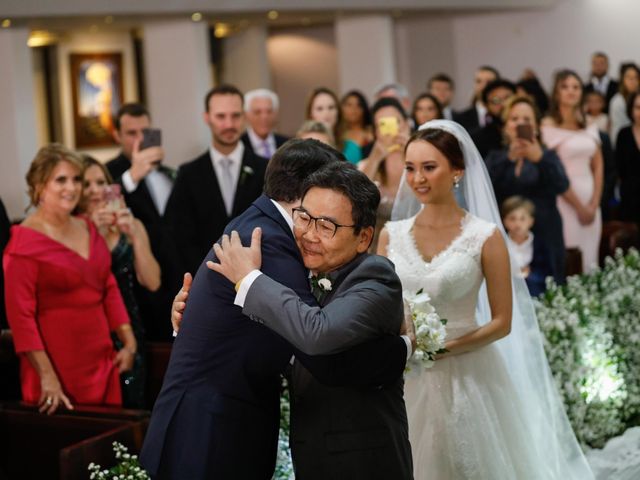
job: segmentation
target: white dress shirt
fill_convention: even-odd
[[[514,242],[510,237],[509,242],[511,246],[515,261],[519,268],[522,269],[529,266],[533,260],[534,250],[533,248],[534,234],[530,232],[527,239],[523,243],[518,243]]]
[[[487,115],[488,111],[483,102],[479,101],[475,101],[475,106],[477,113],[479,126],[482,127],[486,126]]]
[[[265,158],[270,159],[275,152],[277,148],[274,134],[271,131],[265,139],[260,138],[249,126],[247,132],[249,139],[255,153]],[[266,151],[264,143],[266,142],[269,147],[269,151]]]
[[[152,169],[144,178],[151,197],[158,212],[162,217],[173,186],[171,179],[156,169]],[[138,188],[139,184],[132,179],[130,169],[127,169],[122,176],[122,183],[127,193],[132,193]]]
[[[227,155],[223,154],[211,146],[209,151],[213,166],[222,195],[223,199],[228,198],[235,199],[236,189],[242,166],[242,160],[244,153],[244,145],[240,140],[234,150]],[[225,158],[231,159],[231,185],[222,180],[225,178],[224,169],[222,163]],[[233,205],[225,205],[227,213],[230,217],[232,213]]]
[[[594,89],[602,94],[606,98],[608,87],[611,79],[607,74],[600,79],[594,76],[591,77],[591,83]]]

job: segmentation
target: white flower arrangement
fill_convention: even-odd
[[[640,255],[633,248],[626,256],[617,251],[614,258],[607,258],[603,268],[587,274],[568,278],[567,285],[559,286],[549,280],[546,293],[535,300],[538,322],[544,337],[544,346],[556,383],[564,402],[570,422],[582,445],[599,448],[609,439],[640,423]]]
[[[102,469],[102,467],[92,462],[88,465],[89,477],[90,480],[150,480],[148,473],[140,466],[137,456],[129,454],[127,448],[120,443],[114,441],[112,444],[116,459],[121,460],[118,464],[109,469]]]
[[[416,348],[407,367],[407,371],[410,371],[412,366],[419,366],[423,368],[431,368],[435,362],[435,358],[437,354],[445,353],[446,327],[447,320],[440,318],[435,309],[431,304],[429,295],[421,289],[414,293],[406,291],[403,292],[403,297],[405,301],[415,325],[416,333]]]

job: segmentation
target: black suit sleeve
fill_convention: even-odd
[[[333,355],[313,356],[307,355],[297,349],[295,353],[296,358],[319,382],[328,386],[339,387],[375,387],[393,384],[403,373],[406,364],[407,350],[405,341],[400,336],[386,336],[362,344],[343,352]]]

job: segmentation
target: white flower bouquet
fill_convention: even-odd
[[[411,371],[411,366],[418,366],[424,368],[430,368],[434,365],[436,355],[445,353],[446,327],[447,320],[440,318],[432,304],[429,295],[421,289],[416,292],[403,292],[403,297],[405,301],[415,325],[416,333],[416,348],[407,367],[407,371]]]

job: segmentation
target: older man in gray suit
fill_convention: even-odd
[[[254,232],[251,247],[243,248],[237,235],[223,238],[222,244],[214,246],[219,263],[209,262],[208,267],[226,276],[237,288],[236,304],[242,306],[244,314],[272,329],[304,353],[318,355],[334,353],[370,339],[386,335],[397,335],[403,321],[402,287],[392,265],[386,258],[366,254],[373,234],[379,197],[378,188],[355,168],[346,164],[335,164],[322,169],[309,177],[300,207],[293,210],[294,233],[305,264],[314,274],[310,282],[321,307],[310,307],[300,300],[296,293],[261,273],[260,231]],[[401,377],[384,388],[370,389],[325,386],[319,383],[300,365],[295,363],[292,375],[291,447],[297,477],[303,480],[340,478],[361,479],[412,479],[412,463]]]

